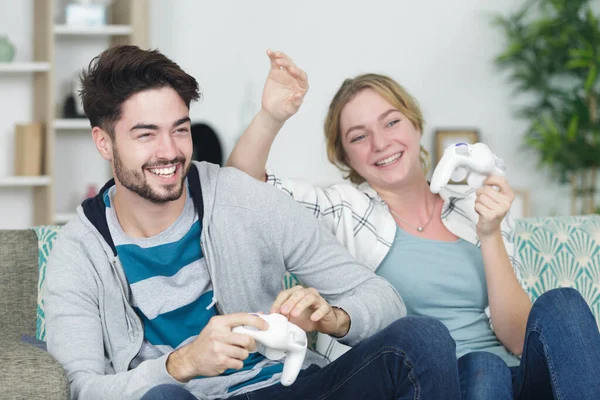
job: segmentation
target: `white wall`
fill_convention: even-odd
[[[532,215],[569,214],[568,188],[553,182],[548,173],[536,170],[537,154],[521,150],[525,123],[514,118],[516,100],[503,74],[494,67],[493,58],[503,49],[503,35],[490,24],[491,15],[497,12],[508,13],[518,8],[524,1],[444,0],[415,1],[401,0],[342,0],[291,2],[277,0],[243,1],[151,0],[151,44],[175,60],[198,80],[205,96],[203,102],[191,108],[194,119],[210,122],[223,137],[227,155],[247,123],[244,119],[244,103],[254,110],[259,107],[262,87],[269,66],[265,51],[268,47],[287,52],[308,74],[311,87],[301,111],[289,121],[276,141],[268,165],[286,176],[303,177],[323,185],[340,179],[340,173],[326,161],[322,125],[329,101],[345,77],[372,71],[390,75],[407,88],[420,102],[427,121],[422,144],[433,150],[433,131],[438,128],[478,128],[482,139],[507,162],[509,182],[516,188],[528,188],[531,192]]]

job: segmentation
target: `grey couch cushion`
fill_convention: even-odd
[[[0,230],[0,338],[12,338],[17,342],[23,334],[35,336],[36,328],[36,316],[38,269],[38,241],[34,230]]]
[[[0,398],[5,399],[42,399],[46,400],[69,399],[69,391],[68,382],[60,365],[54,360],[50,354],[30,344],[11,339],[0,338],[0,385],[1,389]]]

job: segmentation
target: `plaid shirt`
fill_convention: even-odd
[[[375,271],[390,249],[395,237],[397,224],[384,201],[374,189],[366,182],[358,186],[345,182],[337,183],[325,188],[317,187],[305,181],[297,179],[283,179],[267,171],[267,182],[290,195],[297,201],[307,207],[336,237],[349,251],[353,256]],[[445,188],[439,193],[444,202],[442,209],[441,219],[448,230],[457,236],[480,247],[480,242],[476,232],[476,225],[478,221],[478,215],[474,209],[475,191],[471,190],[464,193]],[[515,230],[515,225],[509,212],[500,225],[505,247],[517,278],[523,288],[527,293],[527,288],[520,272],[520,262],[513,242]],[[491,322],[489,306],[484,310]]]

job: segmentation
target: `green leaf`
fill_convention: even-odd
[[[584,59],[574,59],[569,61],[568,61],[565,66],[568,69],[572,69],[589,67],[592,64],[590,60]]]
[[[579,122],[579,116],[577,115],[573,115],[570,121],[567,132],[567,138],[571,140],[575,139],[577,133]]]
[[[593,59],[594,55],[593,49],[589,48],[585,49],[578,48],[574,49],[570,49],[568,52],[569,56],[573,57],[574,58],[582,58]]]
[[[504,59],[512,58],[513,57],[523,51],[523,47],[522,43],[516,42],[512,42],[509,46],[507,50],[499,56],[499,58]]]
[[[584,86],[586,92],[590,92],[594,85],[596,81],[598,73],[597,74],[597,69],[596,65],[593,65],[590,69],[586,80]]]
[[[549,136],[552,135],[556,136],[559,135],[559,131],[557,126],[554,120],[551,116],[545,114],[542,118],[545,126],[547,129]]]
[[[598,28],[598,20],[593,13],[592,9],[589,7],[588,7],[585,12],[585,16],[587,20],[590,24],[592,26]]]

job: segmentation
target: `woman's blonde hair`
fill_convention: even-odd
[[[395,108],[408,118],[416,129],[422,133],[424,122],[421,110],[416,101],[404,88],[392,79],[386,76],[377,74],[365,74],[344,81],[331,102],[324,126],[328,159],[342,171],[346,174],[345,178],[349,178],[352,183],[359,184],[366,180],[349,165],[342,143],[341,126],[341,114],[344,107],[357,94],[363,90],[368,89],[374,90]],[[421,146],[419,159],[425,174],[427,174],[429,153]]]

